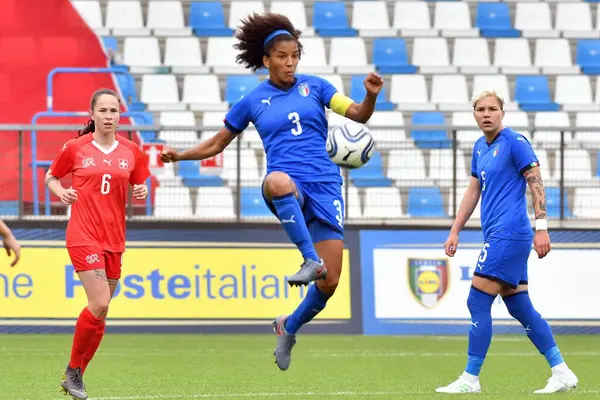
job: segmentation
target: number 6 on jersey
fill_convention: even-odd
[[[111,175],[109,174],[104,174],[102,177],[101,188],[100,190],[101,194],[105,195],[109,193],[110,191],[110,183]]]

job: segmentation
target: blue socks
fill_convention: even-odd
[[[320,312],[324,309],[330,296],[328,296],[323,293],[317,288],[316,284],[311,284],[309,288],[306,296],[298,307],[287,319],[285,323],[285,329],[290,334],[296,334],[299,328],[310,321]]]
[[[490,345],[492,337],[492,325],[491,310],[492,304],[496,296],[491,295],[472,287],[467,300],[467,305],[471,314],[471,326],[469,331],[468,354],[468,361],[465,370],[468,374],[479,376],[482,365]]]
[[[526,330],[529,338],[541,354],[543,354],[551,367],[553,367],[564,362],[562,355],[557,347],[550,327],[540,314],[534,308],[527,290],[512,295],[507,296],[503,299],[510,314],[521,323]]]
[[[277,214],[288,236],[294,244],[298,247],[304,258],[318,261],[319,259],[315,249],[300,206],[293,192],[283,196],[273,198],[272,202],[277,212]]]

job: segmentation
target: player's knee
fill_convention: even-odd
[[[106,316],[109,308],[110,298],[106,298],[102,298],[92,299],[88,302],[88,308],[93,315],[98,318],[102,318]]]
[[[472,286],[469,295],[467,299],[467,306],[472,316],[474,315],[491,314],[491,307],[495,296],[488,294],[473,287]]]
[[[294,187],[291,178],[285,172],[275,171],[268,174],[265,178],[264,183],[267,193],[272,197],[282,196],[288,194],[292,192]]]
[[[319,281],[318,281],[317,285],[320,291],[325,294],[329,296],[333,295],[335,292],[337,288],[339,281],[339,275],[329,275],[329,273],[326,279],[327,280]]]
[[[520,292],[515,294],[504,297],[503,300],[510,315],[515,319],[520,320],[529,316],[539,314],[534,308],[530,298],[528,292]]]

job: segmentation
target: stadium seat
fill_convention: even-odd
[[[512,129],[518,132],[527,138],[531,143],[531,135],[529,131],[529,119],[527,113],[523,111],[517,111],[511,112],[505,114],[503,121],[503,125]]]
[[[189,105],[189,109],[193,111],[223,111],[228,109],[228,103],[222,100],[218,77],[212,74],[204,75],[185,75],[183,81],[183,91],[182,102]]]
[[[503,75],[475,75],[473,78],[473,90],[471,98],[475,98],[480,95],[484,91],[492,89],[505,101],[504,108],[505,111],[518,111],[518,104],[514,102],[510,94],[507,76]]]
[[[352,76],[351,81],[351,88],[350,97],[358,104],[362,102],[366,95],[366,89],[364,86],[364,82],[365,76]],[[376,105],[375,109],[379,111],[390,111],[394,109],[395,105],[391,102],[387,101],[387,93],[384,86],[381,91],[376,101]]]
[[[552,18],[550,8],[548,2],[538,2],[534,3],[518,2],[516,6],[515,15],[515,28],[521,31],[524,37],[559,37],[560,32],[552,29]]]
[[[150,29],[145,26],[143,22],[141,2],[137,0],[108,0],[106,8],[106,28],[110,28],[113,36],[150,36]]]
[[[184,13],[182,5],[180,1],[166,0],[153,0],[148,2],[147,17],[147,27],[152,29],[153,35],[159,37],[190,36],[192,32],[190,28],[185,25],[184,20]]]
[[[438,36],[438,30],[432,28],[430,13],[427,2],[421,1],[396,1],[394,8],[393,28],[399,30],[400,30],[400,37],[417,37]]]
[[[458,129],[456,133],[458,142],[458,146],[461,150],[472,152],[474,144],[482,135],[481,131],[478,127],[472,112],[454,112],[452,115],[452,125],[459,126],[472,127],[472,129]]]
[[[511,20],[509,7],[507,3],[500,2],[482,3],[481,2],[477,4],[476,21],[476,27],[480,29],[480,35],[483,37],[519,37],[520,33],[518,30],[514,29]]]
[[[241,99],[245,95],[255,88],[259,83],[259,78],[253,75],[251,76],[231,76],[227,77],[227,82],[226,86],[225,99],[230,105],[232,105]]]
[[[197,36],[211,36],[215,37],[224,36],[232,36],[235,30],[226,26],[223,7],[221,2],[217,1],[195,1],[190,4],[189,13],[189,25],[193,32]]]
[[[384,176],[383,169],[383,164],[381,154],[379,151],[374,151],[370,160],[367,164],[360,168],[350,170],[349,175],[352,182],[356,187],[387,187],[392,185],[392,180]]]
[[[457,68],[450,64],[449,53],[447,42],[445,38],[428,38],[418,37],[414,39],[412,59],[413,64],[419,67],[420,72],[428,74],[442,74],[446,73],[451,74],[457,72]]]
[[[357,31],[349,26],[348,17],[344,2],[340,1],[321,1],[313,3],[313,17],[312,24],[319,35],[323,37],[332,37],[353,36],[357,36]]]
[[[168,37],[165,42],[165,50],[164,65],[171,67],[171,71],[176,74],[184,74],[188,73],[205,74],[209,73],[209,67],[204,65],[202,58],[199,40],[195,37]]]
[[[113,74],[117,82],[118,87],[121,91],[123,97],[127,104],[130,105],[129,111],[142,111],[146,109],[146,105],[140,102],[135,83],[129,80],[127,75],[121,73]]]
[[[333,85],[339,92],[343,94],[346,93],[344,86],[343,80],[341,76],[336,74],[321,74],[318,76],[327,81]]]
[[[432,87],[431,102],[437,104],[440,111],[461,111],[472,110],[467,91],[467,83],[464,75],[434,75],[432,79]]]
[[[209,37],[208,40],[206,61],[206,65],[213,67],[213,72],[217,74],[229,75],[230,74],[250,74],[250,70],[246,69],[243,65],[237,64],[236,59],[237,54],[234,45],[238,41],[233,37]]]
[[[455,154],[452,149],[432,149],[429,156],[429,178],[437,180],[437,186],[443,187],[452,186],[454,177],[453,167]],[[469,170],[467,170],[467,166],[463,151],[458,149],[456,153],[456,178],[459,185],[465,185],[471,174],[469,163]]]
[[[549,149],[555,149],[559,148],[561,141],[561,134],[560,130],[568,130],[570,127],[569,115],[565,112],[536,112],[534,118],[534,125],[537,129],[534,135],[533,142],[534,146]],[[565,131],[565,144],[570,145],[572,135],[570,131]]]
[[[550,164],[547,150],[543,148],[536,148],[535,151],[540,164],[541,176],[543,181],[545,185],[550,186],[558,184],[558,180]]]
[[[436,217],[441,218],[448,217],[443,207],[443,198],[440,189],[436,187],[431,187],[429,188],[409,188],[408,199],[408,207],[407,214],[411,217]]]
[[[519,105],[520,109],[524,111],[559,111],[559,105],[551,101],[548,79],[546,76],[517,76],[515,82],[515,100]]]
[[[595,75],[600,74],[600,40],[579,40],[577,44],[576,55],[576,63],[581,67],[583,74]]]
[[[404,118],[402,112],[398,111],[375,111],[372,115],[367,124],[376,143],[376,148],[380,149],[403,148],[412,148],[414,145],[412,140],[407,140],[405,131],[401,128],[404,124]]]
[[[394,187],[371,187],[365,189],[363,218],[374,219],[382,219],[403,218],[405,215],[402,209],[402,199],[398,188]]]
[[[576,115],[575,126],[582,128],[588,127],[593,128],[600,128],[600,112],[578,112]],[[588,131],[590,132],[582,131],[578,131],[574,133],[574,141],[584,146],[589,145],[598,147],[600,143],[600,131]]]
[[[190,190],[186,187],[165,187],[161,186],[156,188],[154,198],[154,216],[162,218],[170,218],[185,219],[193,217],[192,203],[191,201]]]
[[[242,186],[257,186],[261,184],[262,180],[259,175],[258,164],[255,150],[250,149],[241,149],[240,158],[241,158],[240,173],[240,182]],[[223,171],[220,176],[227,181],[228,185],[232,187],[236,186],[238,173],[237,168],[237,158],[238,156],[236,147],[226,148],[223,154]]]
[[[308,26],[306,12],[304,2],[300,0],[272,0],[270,10],[272,13],[281,14],[287,16],[296,28],[302,31],[302,38],[310,37],[315,35],[314,27]]]
[[[576,187],[574,193],[574,203],[573,212],[574,216],[581,218],[600,218],[600,188],[582,187]]]
[[[124,64],[128,66],[131,72],[135,74],[158,72],[160,67],[162,66],[161,57],[158,39],[154,37],[128,37],[124,39],[124,45],[123,60]]]
[[[197,189],[196,206],[194,215],[199,218],[213,220],[230,220],[235,218],[234,199],[232,189],[229,187],[199,187]]]
[[[262,1],[255,1],[253,0],[247,1],[234,0],[229,3],[230,7],[229,17],[228,24],[229,28],[235,29],[241,25],[241,20],[247,18],[251,14],[255,12],[259,14],[263,14],[265,10],[264,9],[264,5]]]
[[[593,103],[591,84],[589,76],[583,75],[574,75],[570,76],[566,75],[564,76],[557,76],[555,84],[555,93],[554,98],[556,103],[561,104],[564,111],[596,111],[599,109],[599,105]]]
[[[102,43],[104,47],[106,50],[110,50],[114,52],[116,52],[119,50],[117,38],[110,36],[103,36],[102,39]]]
[[[488,45],[486,39],[482,38],[457,38],[454,44],[453,61],[453,65],[460,67],[461,74],[497,74],[499,69],[495,66],[492,66],[490,60],[490,55]]]
[[[424,75],[392,75],[391,84],[390,101],[397,104],[399,110],[406,111],[431,111],[435,110],[435,104],[429,102],[428,91]]]
[[[421,149],[394,149],[389,151],[388,160],[388,166],[386,176],[394,180],[396,186],[431,186],[431,181],[426,178],[426,171],[424,157]]]
[[[593,175],[592,172],[590,152],[586,149],[564,149],[564,181],[566,186],[575,187],[589,185]],[[561,164],[560,157],[555,157],[554,164],[554,175],[556,179],[560,179]]]
[[[577,3],[573,3],[559,2],[556,6],[556,20],[555,29],[562,32],[562,36],[566,38],[596,38],[599,36],[599,32],[594,30],[592,24],[592,16],[590,8],[590,5],[585,2]]]
[[[377,37],[396,36],[396,30],[390,28],[389,16],[387,6],[385,1],[378,0],[374,1],[352,1],[353,10],[351,27],[359,31],[359,35],[362,37]]]
[[[99,1],[95,0],[73,0],[71,2],[76,10],[81,16],[86,23],[92,28],[97,35],[102,36],[106,36],[110,34],[109,29],[105,28],[103,22],[102,13]]]
[[[261,218],[269,217],[275,220],[276,218],[272,213],[265,203],[262,194],[262,187],[241,187],[241,209],[240,213],[242,217],[263,217]]]
[[[199,161],[195,160],[185,160],[179,162],[178,168],[179,166],[178,175],[182,178],[183,184],[187,187],[214,186],[222,186],[223,182],[222,178],[213,174],[205,174],[201,173],[201,166]]]
[[[172,111],[170,112],[164,111],[160,113],[160,124],[165,126],[182,127],[182,130],[164,130],[159,133],[159,139],[163,140],[169,145],[177,148],[190,147],[195,145],[198,141],[198,136],[195,130],[185,130],[184,127],[194,127],[196,124],[195,118],[193,112],[189,111]]]
[[[411,136],[414,140],[417,147],[422,148],[449,148],[451,145],[451,141],[447,136],[446,130],[420,130],[413,128]],[[440,112],[414,112],[412,115],[412,126],[421,125],[442,125],[446,123],[444,114]]]
[[[374,71],[374,67],[372,64],[368,64],[365,44],[363,39],[359,37],[343,37],[341,38],[332,38],[330,46],[330,65],[336,67],[337,72],[340,74],[365,74]],[[348,54],[352,54],[352,57],[348,57]]]
[[[522,38],[500,38],[495,41],[494,60],[494,65],[501,68],[501,73],[508,75],[525,75],[538,74],[540,69],[532,65],[530,47],[528,39]]]
[[[350,186],[345,183],[342,187],[342,194],[344,201],[344,220],[353,219],[358,219],[362,217],[363,213],[358,189],[354,186]]]
[[[302,59],[297,69],[299,73],[318,74],[334,74],[334,67],[329,65],[327,62],[324,39],[320,37],[302,38],[303,52]]]
[[[150,74],[146,74],[142,76],[141,93],[141,102],[147,104],[148,111],[182,111],[186,109],[185,104],[180,103],[176,77],[170,74],[156,75]]]
[[[557,218],[561,217],[561,212],[560,187],[546,187],[545,191],[546,195],[547,216],[551,218]],[[569,218],[573,216],[570,210],[568,199],[568,195],[567,190],[563,190],[563,203],[564,217]]]
[[[536,42],[534,60],[534,65],[542,68],[542,73],[546,75],[567,74],[579,74],[579,67],[572,64],[571,50],[567,39],[538,39]]]
[[[154,120],[152,112],[136,112],[132,119],[132,124],[139,125],[154,125]],[[144,142],[161,142],[163,141],[157,138],[157,133],[153,131],[140,131],[140,133]]]
[[[417,67],[409,64],[409,63],[405,40],[402,38],[375,38],[373,41],[373,63],[379,73],[386,74],[412,74],[417,72]]]
[[[434,3],[434,28],[439,29],[443,37],[475,37],[479,36],[478,29],[474,29],[472,26],[469,7],[469,3],[461,1],[454,1],[446,2],[443,1]]]

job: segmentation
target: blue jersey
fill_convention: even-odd
[[[297,75],[293,86],[285,91],[268,80],[261,82],[256,88],[246,95],[230,109],[225,118],[225,127],[234,133],[240,133],[252,122],[260,135],[267,158],[267,174],[273,171],[282,171],[300,182],[342,182],[339,167],[330,160],[326,151],[326,141],[328,130],[328,124],[325,111],[337,89],[327,81],[319,77],[307,75]]]
[[[504,128],[489,145],[483,136],[474,145],[472,164],[472,175],[479,180],[481,191],[481,218],[484,237],[486,241],[490,238],[494,238],[518,240],[531,240],[533,234],[531,224],[527,214],[526,193],[526,180],[523,173],[527,170],[540,164],[528,140],[522,135],[515,132],[509,128]]]

